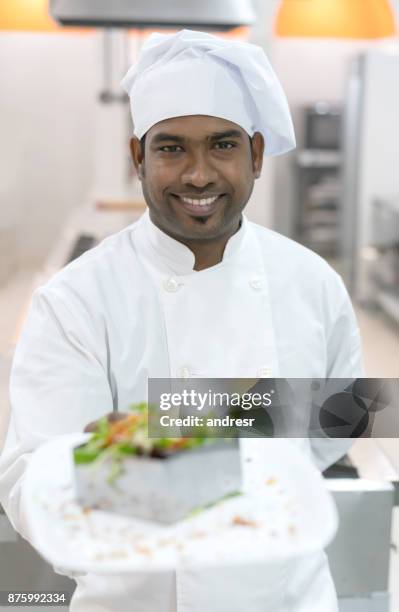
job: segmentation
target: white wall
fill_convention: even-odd
[[[85,200],[91,180],[93,149],[93,122],[97,76],[96,44],[94,35],[66,34],[0,33],[0,237],[3,242],[15,231],[15,240],[7,251],[8,270],[12,270],[14,261],[25,267],[39,263],[44,257],[56,237],[61,224],[70,210]]]

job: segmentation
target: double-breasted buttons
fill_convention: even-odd
[[[166,291],[169,292],[177,292],[181,286],[177,280],[173,277],[170,277],[163,282],[163,286]]]
[[[262,289],[264,285],[262,278],[258,276],[254,276],[249,280],[249,284],[251,288],[258,291]]]

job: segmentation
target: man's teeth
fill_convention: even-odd
[[[192,199],[184,197],[181,198],[183,201],[192,205],[205,206],[209,205],[216,201],[217,197],[219,196],[213,196],[215,197],[204,199]]]

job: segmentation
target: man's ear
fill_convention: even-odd
[[[259,178],[262,169],[263,161],[264,149],[265,145],[263,136],[260,132],[256,132],[253,136],[251,140],[251,146],[252,158],[253,170],[255,178]]]
[[[130,141],[130,150],[133,163],[138,175],[140,181],[144,175],[143,160],[144,162],[144,152],[141,148],[141,142],[137,137],[133,136]]]

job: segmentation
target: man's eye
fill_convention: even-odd
[[[182,148],[177,145],[170,145],[161,147],[160,148],[159,150],[163,152],[172,152],[172,153],[176,152],[176,149],[180,148]]]
[[[216,145],[221,147],[223,149],[230,149],[235,147],[236,146],[235,143],[225,141],[223,142],[216,143]]]

